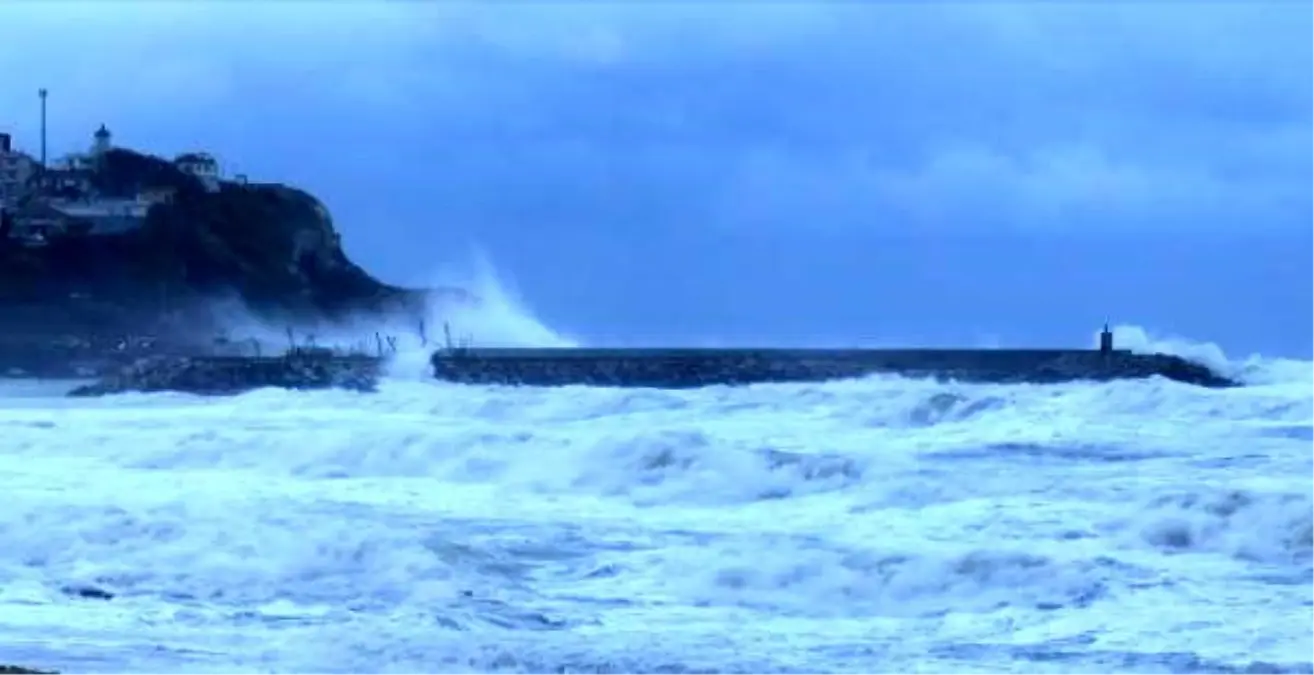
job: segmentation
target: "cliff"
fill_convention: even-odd
[[[148,335],[154,340],[207,341],[224,328],[207,309],[220,300],[237,300],[252,314],[290,325],[374,314],[419,313],[427,292],[381,283],[347,258],[327,210],[318,199],[304,191],[284,185],[223,183],[214,191],[166,159],[115,148],[104,154],[87,178],[96,194],[103,198],[134,198],[145,189],[164,196],[150,207],[140,224],[117,231],[53,231],[38,246],[17,236],[14,216],[0,232],[0,368],[23,367],[20,352],[42,349],[56,336],[84,344],[93,339],[120,340],[126,335]]]

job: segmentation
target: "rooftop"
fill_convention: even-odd
[[[177,156],[174,161],[176,163],[216,163],[214,157],[207,153],[199,152],[189,152]]]

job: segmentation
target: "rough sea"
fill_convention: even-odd
[[[69,382],[0,382],[0,663],[83,672],[1314,672],[1314,591],[1311,547],[1314,393],[1310,362],[1254,358],[1220,363],[1252,384],[1217,392],[1162,380],[1035,386],[968,385],[886,377],[823,384],[722,387],[685,391],[473,387],[437,384],[402,368],[375,394],[262,390],[228,399],[165,394],[62,399]]]

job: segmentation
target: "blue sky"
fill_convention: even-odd
[[[303,185],[331,206],[350,256],[390,282],[421,282],[483,251],[545,323],[588,340],[619,342],[1082,344],[1104,318],[1219,344],[1231,352],[1309,356],[1313,346],[1311,7],[1308,2],[1009,3],[353,2],[14,2],[0,6],[0,123],[36,148],[36,88],[50,88],[52,149],[79,149],[102,121],[123,145],[166,153],[199,148],[214,151],[232,171]]]

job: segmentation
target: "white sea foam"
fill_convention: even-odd
[[[402,357],[379,393],[259,391],[223,400],[168,393],[63,400],[52,383],[0,384],[0,661],[83,671],[674,671],[1164,671],[1311,669],[1311,428],[1314,411],[1308,364],[1250,361],[1263,385],[1212,391],[1161,380],[1046,386],[954,385],[887,377],[814,385],[767,385],[682,391],[465,387],[430,382]],[[569,343],[509,309],[468,319],[533,344]]]

